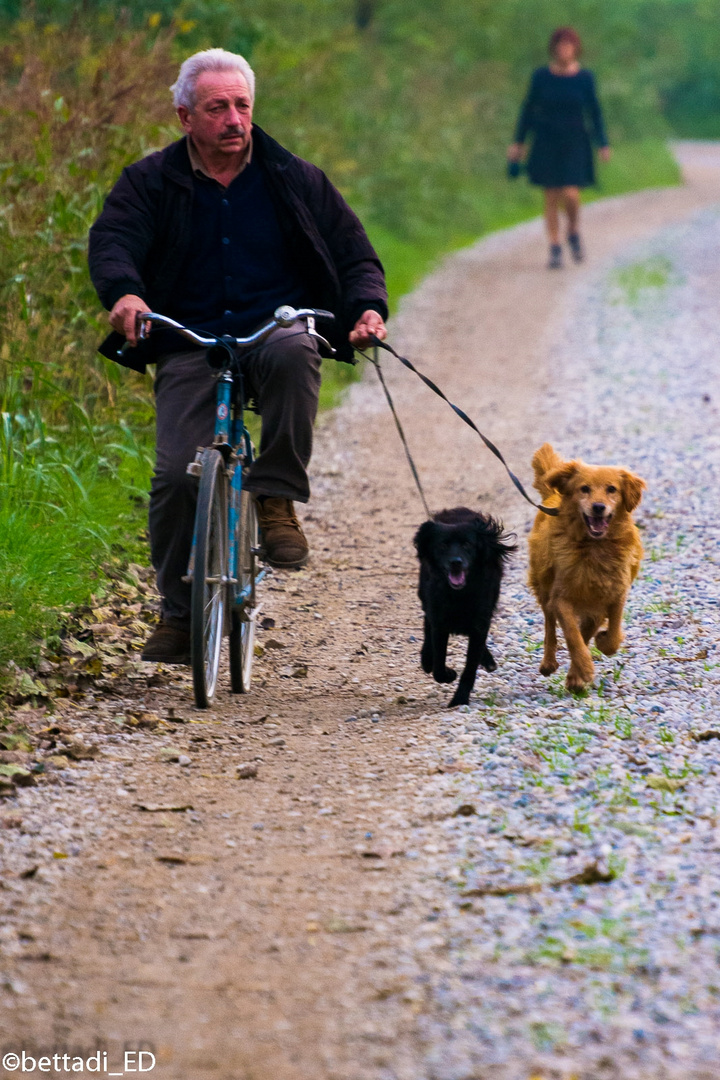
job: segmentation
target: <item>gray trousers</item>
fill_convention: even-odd
[[[187,569],[192,540],[198,481],[186,474],[186,466],[194,459],[197,448],[213,443],[216,397],[216,381],[202,351],[167,354],[158,361],[154,386],[156,405],[156,463],[151,485],[149,516],[151,556],[162,598],[162,617],[188,618],[190,607],[190,586],[181,580]],[[283,497],[294,501],[308,502],[309,484],[306,470],[311,456],[313,425],[317,411],[320,382],[320,358],[314,338],[293,327],[278,329],[269,340],[243,357],[245,397],[253,396],[262,420],[260,452],[250,471],[245,487],[256,494]]]

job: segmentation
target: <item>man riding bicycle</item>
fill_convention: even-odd
[[[89,258],[91,277],[114,331],[101,345],[102,354],[115,360],[124,338],[134,349],[126,350],[119,362],[144,373],[147,363],[157,364],[154,386],[157,412],[156,464],[151,487],[149,521],[152,560],[162,598],[162,621],[143,648],[143,660],[188,663],[190,586],[184,582],[192,539],[197,487],[185,471],[197,447],[212,442],[216,384],[202,352],[167,330],[138,343],[137,315],[151,309],[211,334],[247,335],[281,304],[330,309],[336,316],[334,343],[340,359],[351,359],[353,345],[363,349],[372,334],[384,338],[387,296],[382,266],[358,218],[320,169],[291,154],[252,122],[255,75],[243,57],[213,48],[187,58],[172,89],[184,138],[124,169],[90,232]],[[308,466],[320,384],[320,357],[316,340],[301,325],[280,330],[242,358],[247,393],[254,398],[262,419],[261,449],[245,483],[256,499],[267,562],[279,568],[294,569],[306,563],[309,549],[292,504],[309,500]]]

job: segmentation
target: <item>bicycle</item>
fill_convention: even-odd
[[[260,534],[255,502],[243,485],[243,478],[254,459],[254,448],[244,420],[244,401],[242,371],[239,353],[266,340],[279,327],[287,327],[304,320],[308,333],[319,341],[325,355],[335,356],[335,349],[316,331],[315,319],[335,319],[329,311],[280,306],[269,322],[247,338],[201,334],[167,317],[150,311],[137,316],[138,338],[146,338],[153,328],[170,329],[207,350],[207,359],[218,380],[213,445],[199,448],[187,471],[199,481],[194,533],[187,574],[183,579],[191,584],[191,663],[195,703],[199,709],[210,706],[217,684],[223,636],[229,636],[230,685],[233,693],[247,693],[250,687],[256,625],[259,608],[256,591],[266,572],[257,565],[261,555]]]

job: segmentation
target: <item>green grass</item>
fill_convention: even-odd
[[[671,262],[666,256],[656,255],[621,267],[611,274],[610,285],[619,291],[624,303],[634,307],[642,300],[655,298],[677,278]]]
[[[105,587],[105,567],[147,557],[144,530],[150,462],[149,452],[127,427],[117,425],[94,429],[50,432],[41,420],[3,411],[0,434],[0,688],[3,671],[10,661],[22,666],[38,659],[44,643],[59,633],[64,612],[88,602]]]

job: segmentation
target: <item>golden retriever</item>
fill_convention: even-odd
[[[630,516],[641,500],[645,481],[623,468],[587,465],[579,461],[563,461],[548,442],[533,454],[534,485],[547,505],[560,507],[558,517],[538,513],[529,537],[530,570],[529,582],[542,608],[545,620],[544,654],[539,672],[547,676],[558,669],[556,624],[561,625],[571,660],[566,682],[567,689],[576,693],[593,682],[594,664],[587,644],[594,635],[597,648],[608,657],[617,652],[623,638],[621,627],[624,606],[631,585],[639,571],[643,550],[638,530]]]

